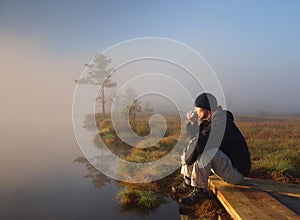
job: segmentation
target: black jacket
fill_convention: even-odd
[[[202,121],[199,126],[197,124],[191,125],[191,123],[187,123],[187,132],[190,137],[192,137],[196,135],[199,130],[199,134],[194,155],[196,158],[206,149],[217,147],[224,153],[229,157],[234,167],[241,173],[245,176],[248,176],[251,167],[250,154],[246,142],[241,133],[234,123],[234,118],[232,113],[228,111],[224,110],[219,106],[210,119],[206,121]]]

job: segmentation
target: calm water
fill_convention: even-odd
[[[0,219],[132,219],[181,219],[178,210],[178,204],[172,200],[165,204],[160,206],[155,212],[148,215],[143,215],[132,211],[122,212],[118,203],[115,199],[115,195],[120,190],[114,181],[107,182],[102,188],[98,188],[93,185],[92,179],[83,177],[89,172],[86,166],[80,163],[74,163],[75,159],[82,156],[74,136],[71,120],[61,121],[62,120],[49,122],[46,127],[42,122],[36,122],[30,126],[31,129],[26,129],[26,124],[23,129],[17,130],[13,127],[5,126],[0,127],[3,135],[1,139],[1,151],[0,160],[1,164],[0,181]]]

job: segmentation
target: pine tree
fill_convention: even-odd
[[[101,102],[103,115],[107,114],[106,113],[105,108],[106,99],[105,94],[105,88],[112,88],[117,86],[117,84],[111,80],[111,73],[112,73],[114,69],[108,67],[111,62],[111,59],[107,59],[103,54],[96,54],[94,60],[88,64],[84,64],[88,69],[87,77],[82,79],[76,80],[74,81],[77,83],[81,84],[85,84],[100,85],[101,87],[101,95],[96,100]]]

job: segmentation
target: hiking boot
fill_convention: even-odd
[[[197,188],[195,187],[191,193],[186,197],[179,199],[179,203],[183,204],[184,205],[193,205],[204,200],[204,199],[209,197],[209,196],[208,192],[201,188]]]
[[[193,189],[193,187],[189,185],[184,181],[178,185],[172,187],[171,189],[172,193],[187,193],[192,191]]]

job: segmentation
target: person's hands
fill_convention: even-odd
[[[187,112],[186,116],[187,118],[192,124],[197,122],[198,117],[196,112],[188,111],[190,112]]]

